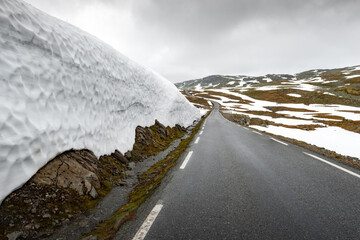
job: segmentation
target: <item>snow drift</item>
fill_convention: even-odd
[[[186,126],[201,115],[178,91],[174,85],[159,75],[133,62],[103,42],[77,28],[44,13],[28,4],[18,0],[1,0],[0,5],[0,164],[0,200],[27,180],[50,159],[59,153],[71,148],[79,149],[88,148],[98,156],[118,149],[124,152],[133,147],[136,125],[147,126],[154,124],[155,119],[166,125],[173,126],[177,123]]]

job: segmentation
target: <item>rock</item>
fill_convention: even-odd
[[[158,134],[159,133],[163,135],[167,136],[166,131],[166,129],[164,125],[162,124],[157,120],[155,120],[155,126],[156,126],[158,130]]]
[[[117,150],[115,150],[115,152],[111,154],[113,157],[122,163],[126,165],[129,163],[128,159],[124,157],[122,153]]]
[[[92,162],[97,162],[97,159],[95,155],[89,151],[83,150],[77,151],[71,150],[73,151],[68,151],[58,156],[50,162],[36,174],[32,180],[35,184],[54,185],[65,188],[70,188],[78,192],[82,196],[90,192],[93,185],[96,188],[100,188],[100,182],[96,174],[96,166],[93,165]]]
[[[83,222],[79,222],[79,226],[82,227],[86,227],[88,223],[88,221],[81,221]]]
[[[99,196],[95,188],[93,186],[88,194],[94,199],[95,199]]]
[[[51,215],[48,213],[47,213],[43,215],[42,218],[51,218]]]
[[[91,235],[89,236],[81,239],[84,240],[98,240],[100,239],[96,236]]]
[[[125,153],[125,157],[129,160],[131,159],[132,155],[130,151],[129,151]]]
[[[29,230],[33,228],[33,225],[31,223],[24,226],[25,231],[26,230]]]
[[[23,232],[21,231],[17,231],[13,232],[7,235],[6,236],[8,240],[14,240],[18,239],[23,236]]]
[[[140,126],[137,126],[135,130],[136,133],[135,140],[136,143],[139,143],[143,145],[149,146],[150,145],[149,141],[152,139],[149,136],[148,130],[147,129]]]

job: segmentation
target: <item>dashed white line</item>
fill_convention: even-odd
[[[346,169],[335,164],[321,158],[306,152],[303,152],[303,153],[316,159],[327,164],[332,166],[341,170],[358,178],[360,178],[360,175]]]
[[[271,140],[275,141],[286,146],[288,145],[288,144],[276,139],[271,137]]]
[[[198,134],[201,135],[202,135],[203,131],[202,131]]]
[[[251,131],[257,134],[262,135],[262,134],[256,131]]]
[[[199,142],[200,138],[201,137],[197,137],[196,141],[195,139],[195,144],[197,144]]]
[[[193,151],[190,151],[188,154],[180,167],[180,169],[184,169],[185,168],[193,153]]]
[[[150,229],[150,228],[161,210],[163,206],[162,202],[160,199],[158,202],[147,217],[143,224],[142,225],[137,232],[133,239],[134,240],[143,240]]]

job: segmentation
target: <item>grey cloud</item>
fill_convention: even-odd
[[[71,21],[84,7],[101,3],[122,14],[126,12],[131,15],[133,22],[132,30],[125,33],[120,33],[114,37],[122,40],[122,44],[119,48],[125,54],[141,63],[150,67],[162,74],[173,82],[180,81],[212,74],[225,73],[252,74],[252,75],[281,72],[286,73],[292,73],[313,68],[337,67],[360,64],[359,58],[360,54],[360,31],[358,31],[360,24],[360,2],[356,0],[309,0],[305,1],[293,0],[174,0],[140,0],[136,1],[126,0],[79,0],[71,1],[49,0],[29,0],[29,1],[66,17]],[[117,19],[114,23],[114,32],[119,27]]]

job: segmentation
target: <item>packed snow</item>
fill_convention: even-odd
[[[174,85],[156,73],[133,62],[103,42],[77,28],[48,15],[19,0],[1,0],[0,5],[0,69],[1,73],[0,90],[0,200],[27,180],[50,159],[59,153],[72,148],[79,149],[86,148],[92,150],[97,156],[110,153],[116,149],[124,152],[132,148],[134,142],[136,125],[149,126],[157,119],[165,125],[173,126],[177,123],[188,127],[201,113],[182,96]]]
[[[299,98],[302,96],[299,94],[290,93],[286,95],[293,97]]]

